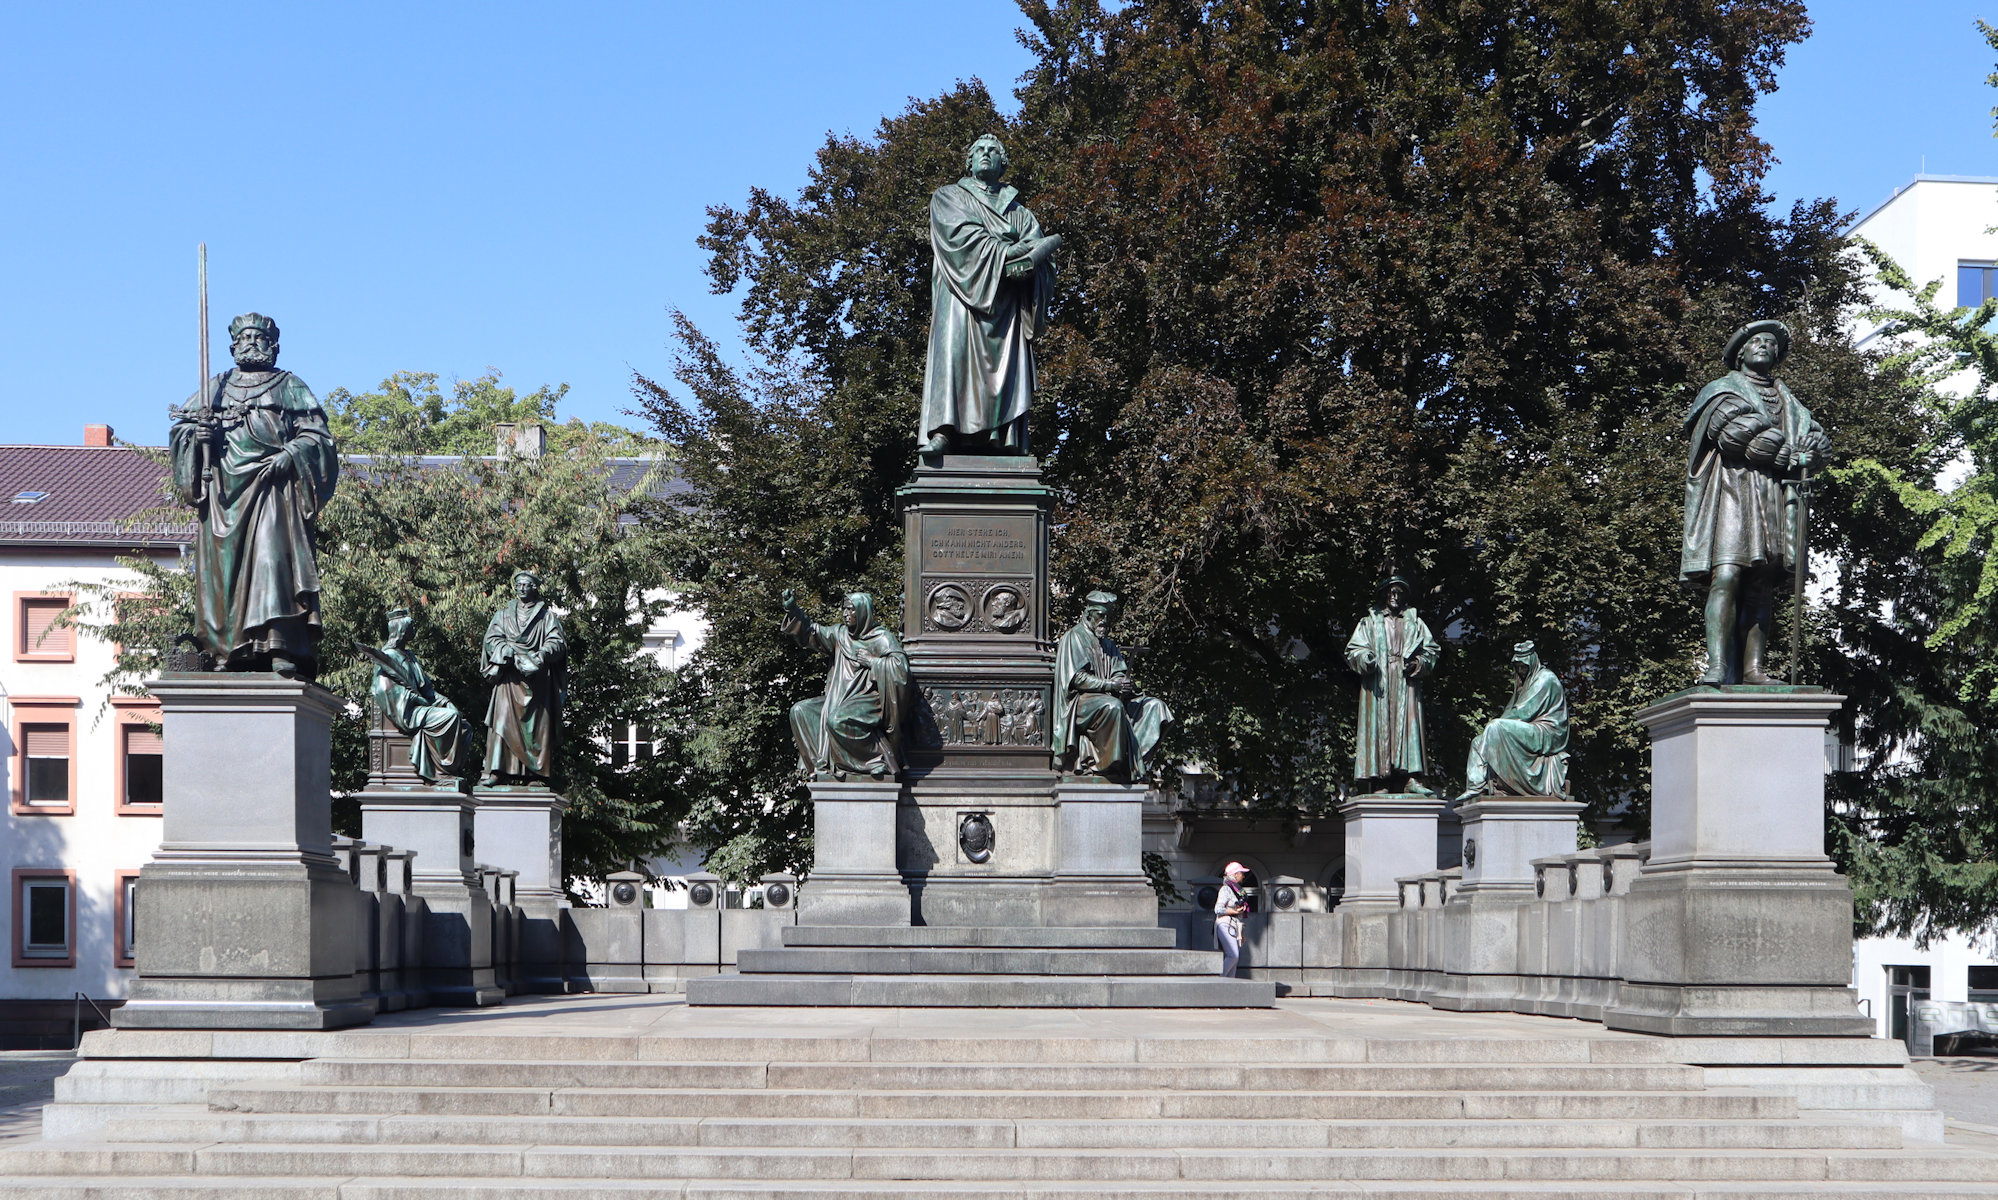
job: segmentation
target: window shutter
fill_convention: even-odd
[[[126,750],[128,754],[141,755],[163,755],[163,740],[160,734],[145,726],[133,725],[126,727]]]
[[[73,655],[75,642],[75,626],[56,627],[57,618],[70,605],[66,597],[23,599],[23,639],[22,652],[27,655]]]
[[[67,758],[69,754],[69,730],[67,725],[55,724],[27,724],[22,727],[27,757],[37,758]]]

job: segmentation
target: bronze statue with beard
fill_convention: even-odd
[[[201,525],[195,539],[196,640],[215,670],[268,671],[310,679],[317,673],[321,586],[314,555],[314,521],[336,487],[339,458],[322,409],[302,379],[276,368],[280,330],[271,318],[248,312],[229,323],[235,367],[216,375],[174,413],[170,437],[173,485],[178,498],[195,508]]]

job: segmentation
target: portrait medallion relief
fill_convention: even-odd
[[[986,623],[996,631],[1009,634],[1017,632],[1024,628],[1028,614],[1027,603],[1019,589],[1006,585],[999,585],[988,590],[982,600],[982,610]]]
[[[946,583],[933,588],[930,594],[927,608],[929,620],[936,628],[949,632],[961,631],[970,620],[973,611],[970,599],[963,587],[953,583]]]

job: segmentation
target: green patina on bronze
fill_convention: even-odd
[[[1567,769],[1570,722],[1565,690],[1556,674],[1542,664],[1533,642],[1517,643],[1512,662],[1518,681],[1509,706],[1474,740],[1467,765],[1467,787],[1459,801],[1493,793],[1568,798]]]
[[[201,517],[195,543],[196,639],[216,668],[316,675],[321,583],[314,556],[314,522],[338,483],[338,457],[323,410],[303,380],[276,367],[280,330],[268,317],[248,312],[230,323],[235,368],[218,374],[173,413],[170,444],[174,492]]]
[[[1795,585],[1791,577],[1806,557],[1801,490],[1806,473],[1828,454],[1832,444],[1822,427],[1773,372],[1789,353],[1792,335],[1780,321],[1754,321],[1736,332],[1722,354],[1728,374],[1703,387],[1684,418],[1689,438],[1681,579],[1708,592],[1704,618],[1709,665],[1701,684],[1773,683],[1763,667],[1777,593]]]
[[[1035,384],[1035,341],[1045,325],[1054,276],[1051,255],[1062,239],[1043,235],[1035,215],[1018,202],[1016,189],[1001,183],[1009,159],[998,138],[986,134],[966,149],[966,177],[936,190],[929,209],[933,255],[931,324],[918,443],[926,452],[979,452],[1018,455],[1027,453],[1027,425]]]
[[[482,646],[481,675],[493,685],[488,711],[484,785],[530,781],[552,782],[555,778],[562,712],[566,699],[567,644],[560,620],[541,595],[539,578],[531,571],[518,571],[514,577],[515,600],[504,605],[491,619]]]
[[[797,606],[792,590],[783,592],[782,633],[793,642],[832,654],[832,662],[823,696],[797,702],[790,711],[790,723],[804,772],[812,779],[843,779],[850,776],[892,779],[900,772],[900,742],[909,712],[909,663],[899,639],[876,618],[874,597],[860,592],[846,596],[842,623],[817,625]]]
[[[1098,775],[1116,782],[1131,783],[1148,779],[1153,764],[1151,760],[1164,726],[1175,719],[1164,701],[1139,694],[1123,654],[1107,634],[1120,601],[1114,593],[1098,590],[1087,594],[1082,618],[1058,641],[1055,671],[1055,712],[1051,746],[1059,770],[1079,775]]]
[[[452,701],[438,694],[419,659],[406,647],[414,620],[406,608],[388,612],[389,638],[381,648],[358,646],[378,664],[369,690],[377,710],[397,731],[410,738],[410,764],[418,776],[433,785],[443,776],[458,781],[471,773],[470,735],[464,718]]]
[[[1356,627],[1346,649],[1346,660],[1362,679],[1356,741],[1355,778],[1363,791],[1403,784],[1409,792],[1422,795],[1433,794],[1420,778],[1427,768],[1422,706],[1422,680],[1434,670],[1442,649],[1414,608],[1407,605],[1408,582],[1397,575],[1383,582],[1378,592],[1380,599]]]

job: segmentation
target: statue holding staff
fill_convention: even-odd
[[[414,619],[406,607],[388,612],[389,638],[381,648],[358,646],[378,664],[370,689],[377,711],[410,742],[410,764],[418,776],[433,785],[442,777],[457,779],[470,773],[470,740],[466,722],[452,700],[437,693],[420,661],[407,647]]]
[[[1467,767],[1467,786],[1459,803],[1489,793],[1568,799],[1567,768],[1569,737],[1569,713],[1564,689],[1557,676],[1542,664],[1532,641],[1516,643],[1512,664],[1517,682],[1510,704],[1473,742]]]
[[[899,743],[908,713],[909,663],[898,638],[875,616],[873,596],[860,592],[846,596],[840,624],[816,625],[796,603],[792,590],[783,592],[782,633],[793,642],[829,653],[833,659],[822,696],[797,702],[790,711],[790,724],[803,770],[810,779],[844,779],[850,775],[885,780],[896,777],[900,768]]]
[[[1407,604],[1409,584],[1398,574],[1381,583],[1376,603],[1357,625],[1346,649],[1346,659],[1362,680],[1356,740],[1355,778],[1361,789],[1387,788],[1402,780],[1406,791],[1416,795],[1434,795],[1421,778],[1427,769],[1422,704],[1422,680],[1434,670],[1442,649],[1414,608]]]
[[[1771,684],[1764,665],[1777,591],[1800,580],[1809,549],[1804,541],[1802,488],[1808,469],[1828,455],[1832,444],[1822,427],[1773,372],[1789,354],[1792,334],[1781,321],[1763,320],[1745,325],[1732,336],[1722,355],[1729,373],[1700,390],[1683,424],[1689,439],[1681,580],[1706,589],[1705,624],[1708,664],[1700,684]]]
[[[338,483],[338,456],[321,406],[301,379],[277,368],[280,329],[269,317],[246,312],[229,325],[235,367],[212,377],[201,391],[175,410],[169,437],[175,495],[196,509],[200,523],[195,539],[196,641],[218,670],[267,671],[310,679],[317,674],[321,586],[314,555],[314,522]]]
[[[532,571],[520,570],[513,577],[515,599],[501,607],[491,620],[482,645],[481,675],[493,684],[488,711],[484,786],[523,781],[549,782],[555,777],[562,711],[566,700],[566,640],[560,620],[541,594],[539,577]]]
[[[1035,342],[1045,323],[1054,274],[1051,257],[1062,238],[1043,235],[1035,215],[1018,202],[1016,189],[1001,182],[1010,160],[1000,139],[988,134],[977,139],[966,151],[965,177],[935,191],[929,211],[933,254],[932,317],[917,445],[926,453],[963,452],[1020,455],[1027,453],[1027,422],[1035,385]]]

